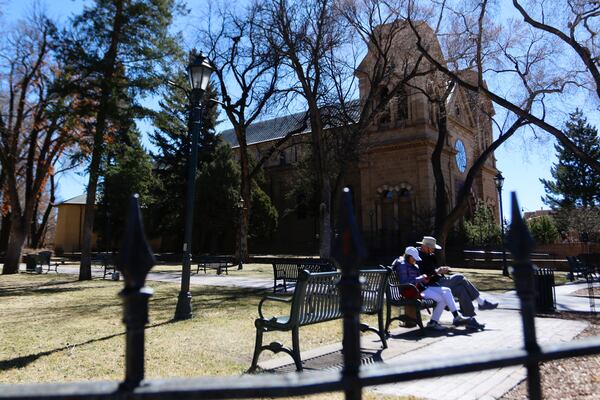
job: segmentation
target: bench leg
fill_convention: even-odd
[[[300,328],[296,327],[292,329],[292,356],[294,360],[296,367],[297,371],[301,371],[303,370],[300,353],[299,338],[299,329]]]
[[[378,313],[378,324],[379,330],[378,335],[380,336],[383,346],[383,348],[388,348],[385,336],[384,324],[383,315],[383,309],[380,309]]]
[[[255,348],[253,357],[251,365],[247,372],[251,373],[255,371],[256,370],[259,356],[262,350],[263,330],[262,328],[257,328],[256,335]]]
[[[391,305],[388,301],[386,304],[386,318],[385,331],[389,336],[389,327],[392,321],[391,320]]]

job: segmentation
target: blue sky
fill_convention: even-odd
[[[496,152],[497,166],[502,172],[506,179],[503,195],[503,201],[506,216],[510,214],[509,199],[509,194],[512,190],[517,192],[520,204],[525,211],[538,209],[545,206],[540,198],[544,193],[540,178],[550,178],[550,166],[556,159],[553,145],[553,141],[549,135],[541,134],[543,139],[534,142],[522,138],[529,135],[517,135],[511,139]],[[80,170],[78,173],[63,174],[59,181],[58,191],[60,199],[66,199],[84,193],[87,179]],[[46,4],[45,8],[52,17],[66,21],[69,15],[79,12],[86,0],[48,0],[40,4]],[[32,7],[33,1],[21,0],[8,0],[8,4],[4,11],[4,21],[13,21],[24,16]],[[190,17],[177,23],[180,30],[192,25],[192,20]],[[140,127],[144,133],[152,128],[148,122],[141,121]],[[206,2],[196,1],[189,3],[197,6]],[[566,114],[574,110],[574,105],[573,109],[565,109],[564,118],[566,118]],[[597,125],[598,121],[590,118],[590,122]],[[149,144],[145,136],[144,143],[148,146]],[[582,98],[582,105],[586,100]]]

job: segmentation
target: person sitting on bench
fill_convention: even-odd
[[[453,274],[449,276],[443,275],[450,272],[450,268],[446,266],[438,266],[437,260],[435,256],[435,249],[442,249],[437,243],[435,238],[430,236],[426,236],[419,242],[416,243],[420,245],[419,251],[419,255],[422,260],[419,264],[421,271],[436,280],[440,286],[450,288],[452,293],[459,301],[461,313],[466,316],[472,317],[476,315],[473,304],[473,300],[477,300],[479,306],[479,310],[490,310],[498,307],[498,303],[491,302],[482,297],[476,287],[466,278],[461,274]]]
[[[420,292],[422,297],[432,299],[437,303],[433,310],[431,319],[426,327],[436,330],[444,330],[447,329],[438,322],[445,307],[447,307],[454,316],[453,325],[457,326],[471,323],[472,318],[463,316],[457,309],[451,290],[436,283],[430,281],[430,277],[426,274],[422,273],[417,262],[421,260],[418,250],[414,247],[407,247],[403,259],[398,259],[394,262],[393,267],[401,283],[406,283],[415,285]]]

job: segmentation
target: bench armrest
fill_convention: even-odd
[[[259,303],[258,307],[258,311],[259,315],[262,319],[266,319],[263,314],[262,311],[262,306],[265,301],[276,301],[280,302],[289,303],[292,301],[293,297],[286,298],[270,296],[264,296]]]

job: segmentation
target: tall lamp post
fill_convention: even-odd
[[[500,171],[494,177],[495,184],[498,191],[499,196],[500,212],[501,238],[502,251],[503,259],[503,267],[502,271],[504,276],[509,276],[507,265],[506,255],[505,240],[504,218],[503,216],[502,193],[502,189],[504,182],[505,178],[503,176]]]
[[[198,139],[203,112],[201,102],[202,97],[208,85],[213,68],[202,53],[198,54],[193,49],[190,53],[190,62],[188,66],[188,76],[191,88],[190,96],[189,133],[191,144],[188,160],[187,188],[186,193],[184,238],[183,249],[182,271],[181,286],[175,313],[174,320],[184,320],[192,317],[191,294],[189,290],[190,284],[191,262],[191,248],[195,190],[195,179],[197,163]]]

